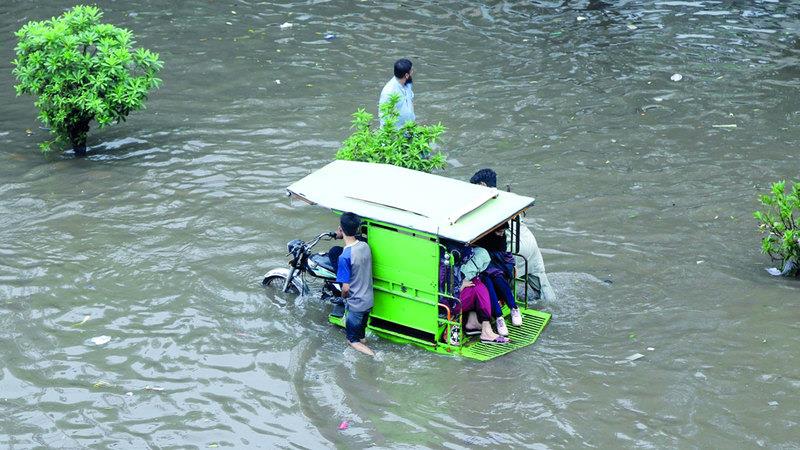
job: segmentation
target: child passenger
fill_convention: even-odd
[[[372,262],[371,250],[367,243],[356,239],[357,234],[361,225],[361,220],[356,214],[347,212],[341,215],[339,231],[343,235],[345,246],[338,260],[337,277],[336,281],[342,284],[341,295],[345,299],[347,312],[345,322],[346,337],[349,343],[354,349],[367,355],[374,356],[374,352],[365,345],[365,332],[370,313],[373,305]]]

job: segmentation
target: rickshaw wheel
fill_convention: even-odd
[[[261,284],[266,287],[269,286],[273,286],[279,289],[283,287],[287,276],[277,275],[272,275],[264,278]],[[296,286],[292,283],[288,287],[288,293],[293,294],[299,294],[299,291]]]

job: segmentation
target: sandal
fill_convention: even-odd
[[[471,336],[475,335],[479,335],[483,332],[482,331],[480,328],[474,329],[466,328],[465,326],[464,331],[464,333],[467,335],[471,335]]]
[[[503,336],[498,336],[497,338],[490,340],[481,339],[481,342],[489,344],[506,344],[510,343],[510,339],[507,338]]]

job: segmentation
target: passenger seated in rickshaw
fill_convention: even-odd
[[[469,311],[465,330],[465,334],[480,334],[481,342],[505,344],[510,342],[507,337],[496,334],[492,328],[490,320],[491,316],[491,296],[486,286],[481,279],[480,275],[489,265],[491,259],[487,251],[480,247],[472,247],[472,256],[461,264],[460,271],[463,276],[459,298],[460,298],[462,311]]]
[[[477,244],[489,252],[491,259],[489,266],[478,276],[487,288],[490,296],[492,311],[492,315],[496,320],[497,332],[503,336],[508,336],[508,330],[502,313],[501,300],[510,307],[512,326],[522,326],[522,315],[516,303],[514,295],[509,283],[514,274],[514,257],[507,249],[505,234],[508,224],[503,224],[478,241]]]

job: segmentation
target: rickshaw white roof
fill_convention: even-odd
[[[363,217],[440,236],[462,242],[470,242],[533,204],[534,199],[445,177],[403,168],[392,165],[336,160],[287,187],[288,192],[308,202],[336,210],[353,212]]]

